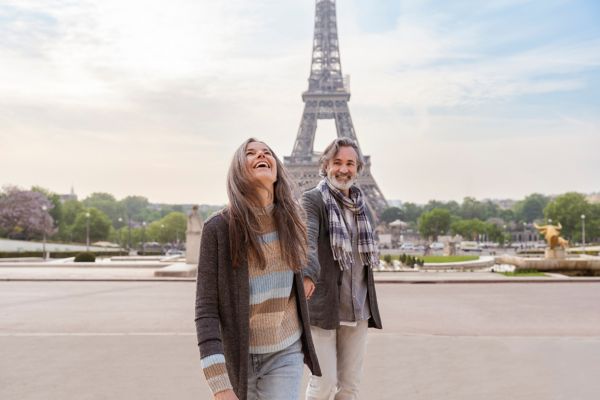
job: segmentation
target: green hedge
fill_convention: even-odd
[[[573,251],[569,251],[569,253],[574,254],[580,254],[578,255],[584,254],[594,256],[598,256],[600,252],[600,251],[596,250],[585,250],[587,251],[579,250],[571,250]]]
[[[94,254],[90,252],[82,252],[75,256],[74,262],[95,262],[95,258],[96,258]]]
[[[19,258],[26,257],[24,258],[33,257],[42,258],[44,254],[40,251],[36,252],[0,252],[0,258]],[[81,251],[74,251],[70,252],[50,252],[49,255],[50,258],[65,258],[74,257],[81,253]],[[94,257],[107,256],[112,256],[127,255],[127,252],[121,252],[115,251],[113,252],[90,252],[96,256]]]

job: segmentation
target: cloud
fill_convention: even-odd
[[[230,153],[249,135],[264,138],[281,156],[290,154],[302,112],[301,92],[306,90],[310,63],[314,3],[305,1],[215,1],[173,0],[166,8],[163,1],[5,0],[0,8],[0,64],[4,69],[0,88],[0,169],[14,171],[2,183],[38,184],[67,191],[72,182],[79,191],[111,191],[118,195],[142,193],[157,201],[196,201],[217,203],[225,200],[223,184]],[[385,29],[368,29],[358,2],[338,2],[338,15],[343,71],[352,75],[352,115],[363,150],[372,156],[376,178],[388,196],[422,198],[433,194],[408,179],[414,191],[398,190],[404,183],[394,171],[410,169],[414,164],[429,174],[413,173],[450,195],[466,188],[448,188],[449,167],[477,172],[477,163],[486,161],[490,146],[501,140],[507,155],[518,154],[529,168],[540,161],[520,151],[507,152],[512,146],[535,150],[534,141],[547,136],[555,137],[543,146],[545,152],[561,148],[557,138],[572,134],[589,148],[597,143],[598,121],[570,108],[555,112],[561,105],[526,107],[519,101],[526,97],[538,99],[563,93],[589,93],[590,82],[597,78],[600,65],[600,39],[592,34],[585,37],[552,35],[552,24],[540,26],[534,23],[510,30],[499,14],[512,7],[520,11],[521,2],[500,0],[475,6],[470,1],[442,5],[419,1],[402,2],[386,20]],[[578,150],[563,156],[573,165],[589,153]],[[460,154],[461,148],[467,148],[466,159],[454,160],[449,154]],[[487,168],[485,173],[500,182],[504,176]],[[551,182],[555,176],[544,171],[537,178]],[[595,104],[575,103],[574,108],[590,110]],[[323,133],[318,130],[317,145],[325,144]],[[502,159],[493,158],[498,169]],[[433,160],[422,164],[425,155]],[[511,171],[509,183],[517,176]]]

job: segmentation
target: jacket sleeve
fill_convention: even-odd
[[[319,228],[320,224],[319,217],[319,210],[317,205],[310,197],[309,191],[302,194],[302,205],[305,211],[306,218],[308,247],[308,260],[307,265],[303,270],[303,275],[310,278],[316,284],[320,274],[320,265],[318,255],[318,250]]]
[[[232,388],[227,372],[220,330],[220,320],[218,302],[218,240],[214,222],[205,224],[202,234],[201,241],[196,287],[195,320],[198,343],[203,371],[210,388],[213,394]]]

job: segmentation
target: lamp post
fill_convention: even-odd
[[[127,244],[128,253],[131,249],[131,219],[128,213],[127,217],[128,225],[128,246]]]
[[[122,225],[123,219],[122,217],[118,217],[119,227],[119,233],[118,238],[119,244],[122,250],[123,247],[122,236]]]
[[[46,254],[46,213],[47,209],[48,209],[46,205],[44,205],[42,206],[43,216],[43,227],[42,225],[43,233],[43,259],[45,260],[47,259]]]
[[[142,255],[145,255],[145,231],[146,223],[144,220],[142,223]]]
[[[85,215],[86,217],[86,251],[89,252],[90,241],[89,234],[89,229],[90,213],[88,212],[87,211]]]
[[[585,214],[583,214],[581,215],[582,227],[582,242],[583,250],[585,253],[585,216],[586,218]]]

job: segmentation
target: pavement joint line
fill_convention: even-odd
[[[381,280],[375,279],[375,283],[380,284],[512,284],[535,283],[539,284],[552,283],[600,283],[600,278],[582,278],[560,279],[543,279],[538,279],[443,279],[383,279]],[[10,278],[0,277],[0,282],[99,282],[196,282],[196,278]]]
[[[371,332],[368,336],[372,338],[383,337],[410,337],[433,338],[445,338],[496,339],[500,338],[515,339],[535,338],[536,339],[559,339],[563,340],[576,339],[585,339],[600,340],[600,333],[588,335],[565,335],[561,334],[553,335],[513,335],[509,334],[505,335],[465,334],[448,334],[426,333],[403,333]],[[33,332],[29,333],[25,332],[18,332],[12,333],[0,333],[0,337],[90,337],[94,336],[105,337],[140,336],[196,336],[196,332]]]
[[[0,337],[69,337],[76,336],[80,337],[95,336],[196,336],[196,332],[32,332],[28,333],[26,332],[18,333],[20,332],[12,333],[0,333]]]
[[[516,339],[525,338],[548,339],[587,339],[600,340],[600,332],[595,334],[585,335],[580,334],[576,335],[567,335],[563,334],[549,335],[538,335],[534,334],[528,335],[519,335],[505,334],[507,335],[491,334],[488,335],[484,334],[450,334],[428,333],[412,333],[402,332],[398,333],[378,332],[369,332],[369,337],[385,336],[388,337],[415,337],[438,338],[469,338],[473,339],[482,338],[512,338]]]

